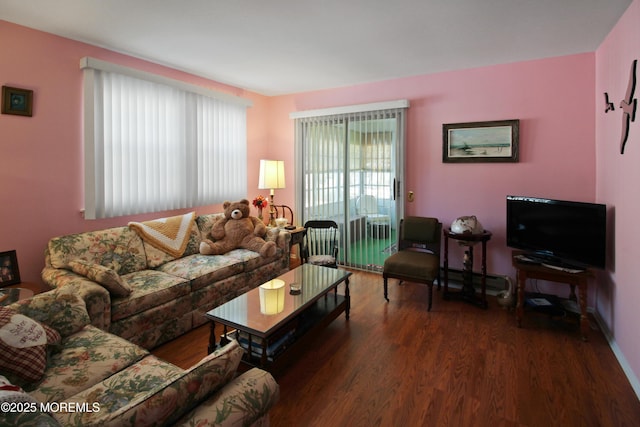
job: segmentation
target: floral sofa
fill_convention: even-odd
[[[279,398],[279,387],[269,372],[254,368],[239,375],[235,374],[243,352],[235,340],[209,355],[186,371],[149,354],[146,349],[91,325],[84,301],[74,293],[72,287],[61,287],[0,309],[0,426],[172,426],[269,425],[269,411]]]
[[[265,240],[276,241],[277,249],[275,256],[266,258],[253,251],[236,249],[223,255],[200,255],[198,246],[203,238],[209,238],[212,225],[222,213],[194,217],[184,252],[178,256],[169,254],[144,240],[132,227],[126,226],[51,238],[45,251],[45,266],[41,275],[44,282],[53,288],[71,287],[85,300],[92,325],[124,338],[147,349],[151,349],[184,333],[206,322],[204,315],[207,311],[279,275],[288,270],[291,235],[285,230],[269,227]]]

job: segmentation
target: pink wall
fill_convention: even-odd
[[[258,167],[259,159],[267,153],[265,138],[268,125],[267,98],[235,88],[85,44],[19,26],[0,20],[0,84],[34,90],[33,118],[0,114],[0,151],[3,160],[0,175],[3,191],[3,201],[0,207],[0,251],[16,249],[22,281],[39,282],[43,262],[43,251],[49,238],[59,235],[123,225],[132,220],[142,220],[175,214],[181,211],[166,212],[93,221],[84,220],[79,211],[83,208],[83,153],[82,130],[82,73],[79,67],[80,58],[91,56],[208,87],[250,99],[254,102],[254,106],[248,109],[248,143],[253,149],[248,157],[248,194],[257,193]],[[197,208],[198,213],[219,212],[219,205]]]
[[[514,276],[505,234],[506,195],[513,194],[590,201],[595,200],[594,89],[594,53],[570,56],[408,78],[317,92],[296,94],[272,99],[270,105],[272,120],[271,138],[293,144],[293,122],[288,118],[290,112],[320,108],[407,98],[411,104],[408,115],[407,154],[407,191],[415,191],[415,203],[406,203],[406,214],[437,216],[448,226],[457,216],[475,214],[494,236],[488,245],[489,272]],[[520,119],[520,162],[512,164],[442,164],[442,123]],[[461,251],[453,254],[451,266],[460,261]]]
[[[640,222],[637,217],[640,212],[640,193],[637,188],[640,181],[640,110],[636,114],[636,119],[631,125],[624,155],[620,155],[620,139],[622,123],[622,112],[619,105],[627,90],[632,60],[640,60],[640,0],[634,0],[617,24],[596,52],[596,107],[595,111],[596,129],[597,178],[596,185],[598,200],[612,207],[615,221],[611,221],[611,258],[610,267],[606,273],[601,274],[597,297],[597,311],[609,329],[618,347],[636,378],[636,389],[640,390],[637,379],[640,375],[640,333],[636,323],[638,319],[638,303],[640,299],[640,285],[636,268],[640,251],[637,244],[640,237]],[[605,114],[604,92],[608,93],[615,106],[616,110]],[[640,98],[640,84],[635,90],[635,99]],[[636,76],[640,83],[640,69]]]

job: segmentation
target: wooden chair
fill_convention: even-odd
[[[289,206],[285,205],[276,205],[274,204],[273,206],[276,212],[276,218],[285,218],[288,220],[288,224],[291,225],[295,225],[294,222],[294,217],[292,209]]]
[[[398,252],[392,255],[385,260],[383,269],[384,297],[388,302],[388,278],[399,278],[400,282],[405,281],[425,284],[429,286],[428,308],[430,312],[432,305],[432,290],[434,280],[438,279],[438,289],[440,289],[440,253],[442,225],[436,218],[418,217],[406,217],[400,224],[399,231]]]
[[[304,243],[302,253],[302,261],[311,264],[330,267],[337,268],[338,246],[338,226],[335,221],[327,220],[311,220],[306,222],[304,226],[305,230]]]

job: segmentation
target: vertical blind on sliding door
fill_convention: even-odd
[[[331,219],[338,223],[340,230],[339,260],[342,265],[369,270],[380,270],[385,258],[392,252],[398,219],[402,214],[403,205],[397,201],[404,184],[403,176],[405,127],[407,101],[397,101],[389,103],[371,104],[349,107],[348,111],[322,110],[292,113],[296,127],[296,178],[300,185],[296,193],[296,209],[305,221],[315,219]]]

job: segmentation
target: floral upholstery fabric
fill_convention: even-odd
[[[32,298],[21,300],[10,306],[18,312],[53,328],[64,338],[80,330],[86,325],[90,323],[90,319],[85,307],[84,301],[78,296],[72,293],[68,293],[68,289],[55,289],[55,290],[37,295],[37,298]]]
[[[46,373],[41,383],[29,390],[31,396],[42,402],[60,402],[95,384],[138,361],[148,355],[148,351],[115,335],[106,333],[88,324],[84,329],[62,341],[61,350],[50,356]]]
[[[213,226],[216,221],[220,218],[224,218],[224,213],[215,213],[213,214],[209,214],[201,215],[196,218],[196,222],[200,231],[201,235],[201,239],[211,239],[210,233]]]
[[[126,369],[117,374],[73,397],[68,401],[83,402],[96,402],[100,404],[100,412],[78,414],[67,414],[56,417],[66,425],[87,425],[91,423],[99,423],[122,426],[171,425],[182,415],[232,379],[242,356],[244,350],[233,340],[228,345],[206,357],[191,369],[184,371],[152,356],[147,357],[130,369]]]
[[[83,299],[86,306],[86,310],[91,320],[91,324],[103,330],[108,330],[111,320],[111,300],[109,292],[103,287],[88,279],[65,269],[58,269],[50,267],[45,267],[42,272],[41,276],[45,284],[58,291],[76,295]]]
[[[147,268],[147,262],[142,239],[132,230],[127,227],[119,227],[102,230],[69,235],[54,238],[49,241],[48,248],[49,261],[54,268],[68,268],[69,261],[79,259],[111,268],[121,275]]]
[[[265,418],[263,425],[268,425],[268,412],[279,399],[279,387],[270,374],[257,368],[253,368],[231,382],[229,386],[220,391],[179,420],[176,426],[188,427],[197,426],[219,426],[223,425],[236,426],[246,426],[255,425]],[[262,383],[262,387],[257,386]]]
[[[244,270],[244,264],[236,257],[230,257],[228,254],[215,256],[198,254],[189,256],[172,261],[165,264],[158,269],[161,271],[182,278],[191,282],[191,288],[196,289],[240,273]]]
[[[136,232],[127,226],[52,238],[45,252],[45,267],[42,272],[43,281],[53,288],[66,288],[84,299],[92,325],[123,337],[148,349],[170,340],[202,323],[201,318],[204,312],[283,273],[289,266],[290,234],[284,230],[268,228],[266,239],[275,241],[278,249],[274,257],[264,258],[251,251],[239,250],[220,256],[205,256],[198,253],[199,243],[203,237],[208,237],[212,226],[222,213],[199,215],[195,221],[197,228],[192,228],[185,255],[175,260],[153,247],[145,245]],[[113,270],[131,291],[129,295],[119,296],[84,275],[76,274],[69,270],[69,262],[91,263]]]
[[[246,249],[236,249],[231,251],[226,254],[229,257],[237,259],[241,261],[244,265],[244,271],[250,271],[254,270],[259,267],[267,264],[275,260],[276,260],[282,256],[282,249],[278,247],[276,253],[273,257],[267,258],[261,256],[257,253]]]
[[[21,388],[12,383],[6,378],[0,375],[0,406],[4,403],[20,403],[27,404],[30,410],[26,411],[0,411],[0,424],[4,426],[36,426],[40,427],[53,426],[59,426],[58,422],[48,414],[41,412],[39,406],[31,406],[34,405],[39,405],[39,402],[28,394]]]
[[[112,322],[163,304],[190,293],[190,286],[188,282],[179,277],[154,270],[144,270],[121,276],[132,290],[131,294],[126,297],[122,297],[112,298]]]
[[[183,334],[192,329],[191,316],[191,296],[187,295],[137,314],[115,322],[111,324],[110,332],[122,337],[145,348],[149,349],[154,347]]]
[[[113,269],[100,265],[81,260],[73,260],[68,263],[70,269],[75,273],[85,277],[100,284],[104,287],[111,293],[116,296],[126,296],[131,293],[131,289],[120,277]]]
[[[119,412],[126,412],[131,406],[143,402],[153,394],[163,389],[182,374],[183,370],[152,355],[149,355],[136,363],[126,368],[65,400],[67,402],[90,403],[96,403],[100,405],[100,411],[94,412],[55,413],[54,417],[64,426],[110,425],[114,426],[135,425],[141,426],[148,425],[161,425],[161,421],[154,423],[146,417],[144,413],[134,414],[134,418],[129,420],[115,419]]]
[[[77,426],[98,425],[111,426],[180,425],[202,426],[211,424],[205,420],[216,420],[225,425],[254,424],[268,423],[268,411],[280,395],[278,385],[269,373],[256,369],[233,379],[244,350],[234,341],[206,357],[192,368],[186,371],[149,354],[147,350],[124,339],[87,324],[75,332],[81,323],[89,320],[86,311],[74,309],[68,291],[74,287],[70,286],[36,295],[30,299],[11,304],[10,308],[32,313],[39,312],[40,317],[60,326],[66,331],[75,331],[63,338],[58,352],[49,357],[44,376],[41,382],[32,385],[27,391],[30,398],[46,403],[99,404],[99,411],[83,411],[42,413],[38,412],[0,413],[0,425],[41,426]],[[52,301],[52,297],[63,298],[63,302]]]

